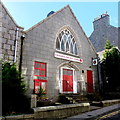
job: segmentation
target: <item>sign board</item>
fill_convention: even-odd
[[[93,61],[92,59],[93,65],[97,65],[98,64],[97,59],[93,59]]]
[[[55,52],[54,57],[67,60],[76,62],[83,63],[83,59],[76,57],[72,56],[59,53]]]

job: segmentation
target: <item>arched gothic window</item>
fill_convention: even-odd
[[[69,53],[71,53],[77,55],[78,55],[78,51],[75,39],[71,33],[68,29],[64,29],[64,30],[60,32],[56,40],[56,49],[62,51]]]

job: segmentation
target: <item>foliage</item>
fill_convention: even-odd
[[[7,62],[2,64],[2,101],[3,115],[8,115],[12,113],[12,112],[17,113],[22,113],[28,111],[29,107],[30,107],[28,98],[26,97],[25,93],[26,91],[24,82],[23,82],[19,72],[16,68],[15,64],[11,64]]]
[[[106,48],[105,51],[104,55],[102,56],[104,56],[103,61],[104,65],[105,77],[106,75],[105,87],[106,91],[110,91],[113,92],[120,91],[119,77],[120,71],[120,52],[117,48],[113,47],[104,47]],[[106,46],[112,46],[107,43],[109,42],[106,42]]]
[[[42,96],[44,96],[46,91],[40,86],[40,90],[39,88],[37,95],[41,100]]]
[[[45,106],[49,106],[54,104],[53,98],[43,98],[38,101],[37,102],[37,107]]]
[[[37,106],[39,107],[44,106],[48,106],[53,104],[53,99],[51,97],[51,99],[46,97],[45,94],[46,96],[46,90],[45,90],[40,86],[39,90],[38,88],[37,99]],[[43,96],[44,96],[44,97],[43,98]]]
[[[114,46],[111,45],[109,40],[106,40],[106,43],[104,49],[110,49]]]

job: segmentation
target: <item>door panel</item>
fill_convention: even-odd
[[[93,93],[94,89],[93,91],[93,78],[92,71],[91,70],[87,70],[87,92],[89,93]]]
[[[73,70],[67,69],[63,69],[63,92],[73,92]]]

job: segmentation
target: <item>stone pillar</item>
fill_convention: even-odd
[[[33,94],[31,96],[31,108],[33,108],[37,107],[37,95]]]

